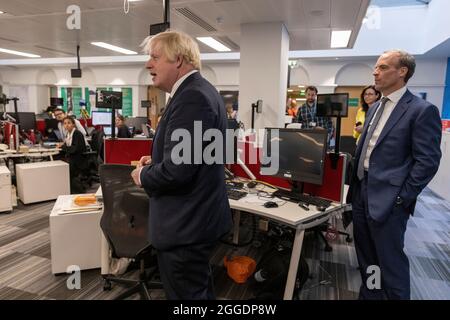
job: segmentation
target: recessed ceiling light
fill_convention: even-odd
[[[29,53],[22,52],[13,50],[5,49],[4,48],[0,48],[0,52],[16,55],[32,58],[40,58],[41,56]]]
[[[298,85],[299,88],[305,88],[305,86],[303,85]]]
[[[351,34],[351,30],[344,30],[342,31],[332,31],[331,42],[331,48],[344,48],[348,46],[348,44]]]
[[[116,46],[103,42],[91,42],[91,44],[96,46],[104,48],[110,50],[125,54],[130,55],[136,54],[138,53],[127,49],[126,49]]]
[[[211,37],[197,37],[197,40],[200,41],[205,44],[219,52],[228,52],[232,50],[218,41]]]
[[[4,14],[6,12],[0,11],[0,14]]]

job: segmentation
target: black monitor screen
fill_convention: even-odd
[[[264,154],[264,158],[272,158],[271,162],[261,165],[261,174],[276,176],[293,180],[321,185],[323,178],[323,171],[326,152],[327,130],[321,130],[290,129],[286,128],[267,128],[265,133]],[[278,161],[278,171],[274,171],[268,170],[271,166],[275,167]],[[278,153],[274,150],[276,141],[278,144]]]
[[[151,101],[149,100],[142,100],[141,103],[141,107],[144,108],[150,108],[151,106]]]
[[[7,113],[11,116],[16,119],[16,120],[19,124],[20,129],[27,131],[32,129],[35,130],[36,128],[36,116],[34,112],[18,112],[17,114],[15,113]]]
[[[116,109],[122,109],[122,92],[110,91],[101,90],[97,90],[96,93],[96,107],[99,108],[110,108],[114,107]]]
[[[348,101],[349,97],[348,93],[335,93],[333,94],[318,94],[317,97],[317,113],[316,111],[317,116],[328,117],[348,117]]]
[[[104,112],[92,111],[92,116],[91,114],[92,120],[92,125],[96,126],[97,125],[111,125],[111,113],[109,112]]]
[[[57,98],[54,97],[50,98],[50,106],[56,107],[61,106],[65,105],[64,104],[64,99],[62,98]]]

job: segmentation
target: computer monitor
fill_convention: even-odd
[[[104,134],[107,136],[110,136],[112,132],[110,125],[109,127],[103,127]]]
[[[104,128],[103,126],[103,131],[106,137],[107,136],[111,136],[112,132],[111,126],[105,126]],[[117,137],[118,130],[115,126],[115,131]]]
[[[134,127],[138,129],[141,129],[143,123],[144,125],[148,123],[148,118],[146,117],[142,117],[142,116],[140,117],[134,117],[126,118],[125,121],[125,125],[129,127]]]
[[[266,128],[264,148],[263,153],[265,158],[272,158],[271,163],[261,164],[261,175],[270,175],[302,182],[312,183],[313,184],[322,185],[327,142],[327,130],[321,130],[295,129],[283,128]],[[275,149],[272,153],[272,147],[271,142],[278,142],[279,152],[275,155]],[[278,159],[278,170],[275,174],[270,170],[271,166],[276,164]]]
[[[111,112],[104,112],[92,111],[91,118],[92,116],[92,125],[96,126],[97,125],[111,125]]]
[[[27,131],[32,129],[35,130],[36,128],[36,114],[33,112],[18,112],[17,114],[13,112],[14,113],[7,113],[11,116],[19,123],[19,129]]]
[[[46,130],[49,131],[54,130],[58,130],[58,120],[56,119],[47,119],[43,120],[45,121]]]
[[[348,117],[348,101],[349,97],[348,93],[334,93],[332,94],[317,94],[317,108],[316,115],[323,117]]]
[[[50,106],[56,107],[61,106],[65,105],[64,104],[64,99],[62,98],[53,97],[51,98],[50,99]]]
[[[96,93],[96,108],[110,108],[114,107],[116,109],[122,109],[122,92],[113,91],[97,90]]]
[[[149,100],[141,100],[141,107],[144,108],[151,108],[151,101]]]

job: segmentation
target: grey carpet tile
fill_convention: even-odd
[[[414,276],[427,278],[437,280],[446,281],[450,282],[450,264],[446,261],[423,257],[411,256],[409,257],[410,265],[410,271]]]
[[[8,287],[2,287],[4,288],[0,288],[0,300],[36,300],[40,299],[38,295]]]
[[[16,237],[12,238],[10,243],[0,246],[0,250],[12,250],[23,253],[27,253],[39,248],[43,245],[49,242],[49,235],[43,232],[39,232],[29,233],[25,228],[21,230],[16,233],[21,235],[21,237]]]
[[[304,289],[300,292],[298,296],[299,300],[356,300],[358,297],[358,293],[340,288],[336,288],[328,285],[317,285],[312,287]]]
[[[431,279],[427,277],[427,278],[413,276],[411,279],[411,299],[416,300],[450,300],[450,282]]]
[[[22,259],[16,263],[12,264],[0,270],[0,283],[4,284],[4,285],[13,287],[18,286],[23,283],[31,279],[31,281],[36,281],[40,277],[42,277],[44,272],[47,272],[48,263],[48,259],[32,256],[28,256],[24,259]]]
[[[50,241],[46,242],[40,243],[42,244],[38,247],[28,252],[28,254],[35,256],[38,256],[44,258],[51,259],[51,250]]]

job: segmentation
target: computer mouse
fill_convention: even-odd
[[[276,202],[270,201],[268,201],[264,203],[264,207],[269,208],[274,208],[278,207],[278,204]]]
[[[250,188],[255,188],[257,184],[257,182],[253,181],[251,181],[247,183],[247,187]]]
[[[323,211],[322,212],[326,210],[328,208],[324,206],[319,206],[321,205],[317,206],[316,205],[316,209],[319,211]]]

